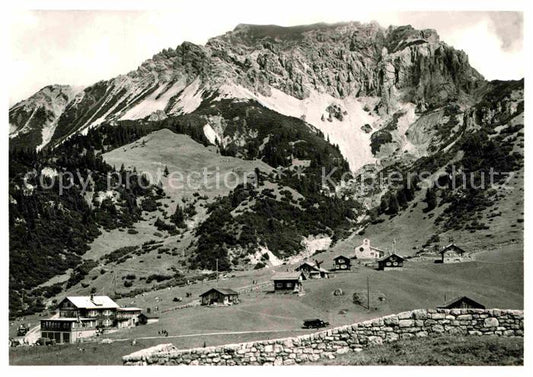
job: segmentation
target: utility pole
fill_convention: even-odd
[[[370,291],[369,278],[367,275],[367,309],[370,310]]]
[[[218,265],[218,258],[216,258],[216,269],[217,281],[219,280]]]

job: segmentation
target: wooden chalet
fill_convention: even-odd
[[[302,272],[279,272],[274,275],[271,280],[273,281],[274,285],[274,291],[285,291],[300,292],[302,288],[302,281],[304,278]]]
[[[460,296],[447,301],[442,305],[437,307],[443,309],[485,309],[485,306],[478,302],[466,296]]]
[[[304,280],[311,278],[329,278],[329,271],[319,266],[318,262],[312,263],[307,261],[302,262],[294,271],[301,272]]]
[[[466,255],[466,251],[456,245],[452,243],[453,244],[450,244],[445,247],[439,252],[441,256],[441,262],[444,263],[448,263],[459,262],[463,260],[463,259]]]
[[[238,292],[228,288],[212,288],[205,292],[200,295],[202,305],[227,305],[238,304],[239,300],[238,296],[239,296]]]
[[[334,270],[341,271],[346,270],[350,270],[351,268],[351,259],[348,257],[341,255],[339,255],[333,259],[334,263]]]
[[[405,258],[397,254],[393,253],[391,254],[386,256],[378,260],[378,270],[385,270],[399,268],[403,267],[404,262]]]

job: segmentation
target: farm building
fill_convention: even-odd
[[[388,255],[378,260],[378,270],[383,270],[399,268],[403,267],[403,265],[405,258],[394,253],[389,255]]]
[[[159,316],[147,313],[141,313],[138,318],[139,322],[139,324],[146,325],[158,322],[159,320]]]
[[[385,255],[385,251],[382,250],[375,247],[371,246],[369,239],[364,239],[362,244],[355,248],[355,259],[377,259],[381,258]]]
[[[325,269],[320,267],[320,263],[316,262],[312,263],[305,261],[297,267],[294,271],[301,272],[303,276],[302,276],[304,280],[310,278],[329,278],[329,271]]]
[[[302,281],[304,278],[302,272],[279,272],[274,275],[271,280],[274,282],[274,287],[275,291],[287,291],[300,292],[302,288]]]
[[[110,298],[107,296],[92,296],[69,296],[63,299],[58,305],[58,317],[41,320],[41,337],[55,340],[58,343],[71,343],[79,341],[83,338],[90,337],[96,335],[99,331],[114,328],[121,328],[135,326],[141,313],[141,309],[137,308],[122,308]]]
[[[463,309],[467,308],[472,309],[485,309],[485,306],[474,300],[466,296],[460,296],[449,300],[441,306],[438,306],[438,308],[445,309]]]
[[[232,289],[224,288],[212,288],[205,292],[200,295],[202,305],[214,305],[212,304],[225,305],[238,304],[239,300],[238,299],[238,293]]]
[[[461,262],[466,255],[466,251],[452,243],[452,244],[449,245],[445,247],[440,251],[441,259],[442,263],[446,263]]]
[[[334,263],[334,270],[340,271],[345,270],[350,270],[351,268],[351,259],[342,255],[339,255],[333,259]]]

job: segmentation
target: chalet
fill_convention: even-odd
[[[355,248],[355,259],[377,259],[381,258],[385,255],[385,251],[382,250],[375,247],[371,246],[369,239],[364,239],[362,244]]]
[[[320,267],[320,263],[318,262],[312,263],[305,261],[294,270],[302,273],[302,278],[305,280],[309,278],[329,278],[329,271],[325,269]]]
[[[92,318],[96,320],[97,326],[105,328],[113,326],[116,317],[116,313],[119,305],[107,296],[92,296],[68,296],[59,303],[58,308],[60,318]]]
[[[308,278],[311,272],[311,271],[315,271],[317,268],[314,264],[307,261],[303,261],[299,266],[295,268],[295,271],[300,272],[302,273],[303,277],[304,280]]]
[[[446,263],[461,262],[466,255],[466,251],[452,243],[443,248],[440,252],[441,257],[441,261],[442,263]]]
[[[445,309],[464,309],[468,308],[475,309],[485,309],[485,306],[478,302],[466,296],[460,296],[449,300],[441,306],[436,307],[438,308]]]
[[[140,308],[122,308],[110,298],[107,296],[69,296],[65,298],[57,306],[58,313],[56,317],[41,320],[41,337],[55,340],[56,343],[72,343],[80,341],[84,338],[94,336],[100,331],[112,328],[120,328],[134,326],[138,323],[138,318],[141,312]]]
[[[303,273],[299,272],[279,272],[274,275],[271,280],[274,282],[274,290],[283,292],[284,291],[300,292],[302,288]]]
[[[341,271],[346,270],[350,270],[351,268],[351,259],[342,255],[339,255],[333,259],[334,263],[334,270]]]
[[[385,270],[399,268],[403,267],[403,265],[405,258],[397,254],[393,253],[393,254],[388,255],[378,260],[378,270]]]
[[[239,294],[235,291],[231,289],[227,288],[212,288],[205,292],[200,295],[202,305],[230,305],[239,303]]]
[[[128,307],[123,308],[118,308],[116,314],[116,322],[118,328],[124,328],[135,327],[139,322],[139,317],[142,312],[142,308]]]

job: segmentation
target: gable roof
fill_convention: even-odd
[[[343,255],[339,255],[334,258],[332,259],[335,261],[338,259],[342,258],[348,260],[350,260],[350,258]]]
[[[394,253],[387,255],[377,260],[380,261],[384,261],[388,259],[392,256],[396,256],[398,258],[402,260],[405,260],[405,258],[395,253]]]
[[[461,254],[463,254],[467,252],[453,243],[451,243],[443,248],[440,252],[440,254],[443,254],[448,251],[453,249],[454,250],[458,251]]]
[[[295,271],[298,271],[303,268],[302,267],[306,265],[312,268],[313,269],[318,271],[318,269],[316,265],[307,261],[303,261],[296,269],[295,267]]]
[[[278,272],[270,279],[273,280],[299,280],[300,276],[301,278],[301,273],[297,272]]]
[[[60,302],[67,300],[71,302],[76,308],[81,309],[116,309],[120,306],[107,296],[68,296]]]
[[[212,288],[201,294],[200,293],[200,297],[204,296],[213,291],[215,291],[220,293],[223,295],[238,295],[238,292],[228,288]]]
[[[471,298],[466,296],[460,296],[456,297],[446,301],[443,305],[437,307],[440,308],[446,308],[461,301],[467,301],[476,305],[480,307],[481,308],[485,308],[485,306]]]

